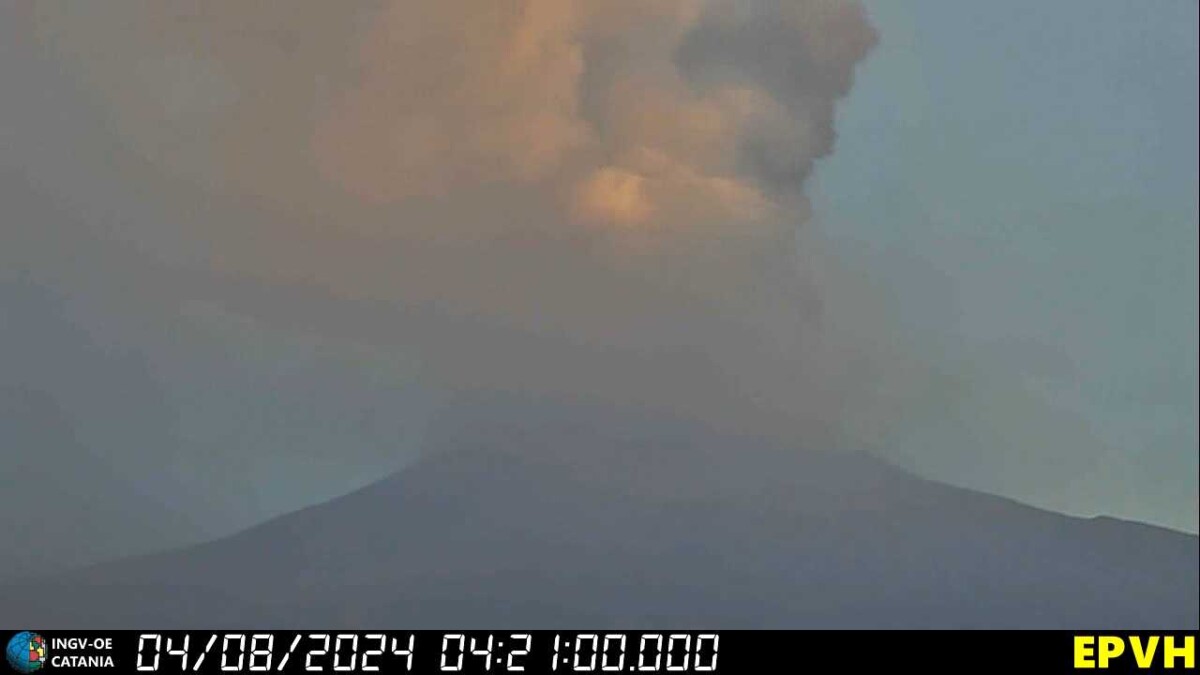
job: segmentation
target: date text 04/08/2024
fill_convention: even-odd
[[[137,670],[141,672],[426,672],[508,672],[545,671],[580,672],[717,672],[721,636],[715,633],[445,633],[418,640],[417,634],[371,633],[292,633],[285,635],[264,632],[196,635],[184,634],[143,633],[138,637]],[[441,642],[436,651],[420,645],[430,641]]]

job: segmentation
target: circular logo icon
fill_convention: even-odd
[[[32,673],[39,670],[45,665],[47,657],[46,641],[44,637],[36,633],[28,631],[23,631],[13,636],[6,645],[6,657],[10,666],[19,673]]]

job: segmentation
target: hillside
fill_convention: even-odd
[[[474,627],[494,626],[915,627],[1196,627],[1198,622],[1197,537],[1134,523],[1068,517],[916,478],[866,455],[803,450],[759,439],[727,436],[684,421],[595,407],[492,401],[466,405],[444,421],[425,459],[358,492],[268,522],[234,536],[175,552],[120,561],[0,591],[0,621],[56,628],[114,626],[341,626]]]

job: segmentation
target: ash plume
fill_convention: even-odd
[[[802,234],[808,211],[802,188],[816,161],[833,150],[835,107],[876,38],[860,3],[847,0],[720,2],[712,0],[557,0],[416,2],[395,0],[351,3],[107,3],[102,7],[37,2],[25,10],[38,50],[62,65],[104,117],[125,156],[108,170],[153,181],[173,200],[170,215],[105,224],[171,273],[163,287],[290,330],[418,351],[427,371],[450,390],[503,389],[564,394],[684,412],[721,425],[822,433],[843,406],[853,351],[823,326],[835,293],[822,273],[818,240]]]

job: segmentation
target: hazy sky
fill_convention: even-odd
[[[1161,2],[869,3],[881,39],[840,113],[837,153],[821,165],[813,193],[828,232],[843,246],[846,262],[885,290],[887,311],[946,373],[945,390],[906,440],[887,442],[923,471],[961,483],[1028,497],[1041,504],[1084,513],[1108,511],[1196,531],[1197,514],[1197,4],[1181,0]],[[973,450],[950,439],[973,438]]]
[[[0,110],[0,271],[1,401],[18,401],[6,418],[5,454],[36,446],[62,486],[61,518],[71,519],[73,488],[99,481],[79,452],[112,465],[112,482],[194,522],[196,535],[230,530],[352,489],[404,464],[420,449],[426,417],[462,389],[505,388],[594,397],[684,412],[721,425],[794,435],[798,444],[864,447],[923,474],[1073,513],[1114,515],[1197,530],[1197,11],[1195,2],[868,3],[865,18],[856,2],[758,3],[533,1],[524,15],[462,3],[376,2],[345,7],[316,1],[281,14],[264,5],[210,5],[207,13],[135,12],[132,4],[17,3],[0,13],[0,84],[13,95]]]

